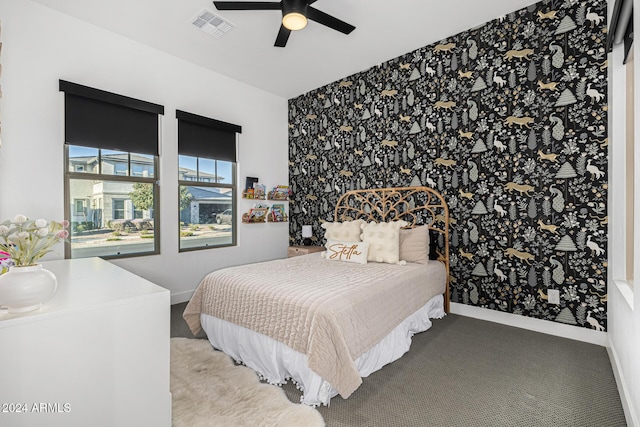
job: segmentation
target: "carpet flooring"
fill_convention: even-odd
[[[434,427],[505,426],[539,427],[582,426],[606,427],[627,426],[607,352],[603,347],[456,315],[450,315],[436,321],[430,330],[414,336],[411,350],[400,359],[365,379],[359,389],[346,400],[338,396],[332,399],[330,407],[318,407],[328,427],[345,427],[373,426],[388,427],[430,426]],[[172,306],[172,336],[191,336],[181,317],[185,304]],[[299,402],[300,392],[291,384],[285,384],[283,389],[290,400]]]

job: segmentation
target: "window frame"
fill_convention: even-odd
[[[232,183],[223,183],[199,180],[200,172],[199,163],[200,165],[200,159],[215,160],[215,167],[214,176],[218,177],[218,162],[223,160],[214,159],[202,157],[188,156],[196,159],[196,176],[191,180],[178,179],[178,247],[178,252],[187,252],[210,249],[230,247],[237,246],[237,217],[234,217],[237,210],[237,192],[236,188],[237,162],[231,162],[231,167]],[[210,245],[206,244],[202,246],[198,246],[183,248],[182,244],[180,213],[180,189],[182,186],[189,187],[197,187],[220,188],[229,189],[231,192],[231,208],[234,214],[231,226],[232,235],[230,243],[218,245]],[[180,160],[179,162],[180,153],[178,153],[178,174],[180,174]]]
[[[635,254],[636,250],[635,229],[636,226],[635,221],[635,180],[637,169],[635,158],[636,157],[635,136],[636,97],[635,92],[637,91],[635,79],[634,46],[632,43],[624,64],[625,70],[625,137],[624,142],[625,150],[625,210],[624,214],[625,220],[625,255],[624,280],[629,287],[633,290],[635,275]]]
[[[64,93],[64,212],[67,219],[72,220],[72,182],[95,184],[96,180],[105,183],[150,183],[153,193],[153,208],[154,234],[153,249],[135,253],[119,253],[117,245],[108,255],[96,255],[106,259],[151,255],[160,253],[160,205],[159,165],[161,128],[160,116],[164,115],[164,106],[67,81],[60,79],[59,84],[59,91]],[[102,151],[118,151],[127,157],[127,172],[124,176],[116,174],[103,174],[102,165]],[[97,151],[97,166],[89,171],[84,168],[71,167],[69,146],[89,148]],[[154,164],[153,177],[131,177],[131,153],[148,156],[149,162]],[[72,244],[70,238],[65,244],[65,258],[72,258]],[[104,198],[100,198],[100,208],[104,215]]]
[[[640,152],[635,145],[638,135],[637,119],[640,115],[640,91],[636,88],[640,69],[634,64],[625,63],[630,59],[634,62],[634,44],[630,45],[630,49],[625,49],[621,44],[612,46],[609,71],[609,87],[616,113],[610,117],[609,136],[609,177],[610,187],[608,203],[608,246],[609,254],[608,279],[609,293],[614,286],[630,309],[634,311],[634,293],[638,291],[634,287],[633,278],[637,275],[636,266],[640,257],[640,238],[640,208]],[[626,160],[630,142],[634,143],[633,163]],[[629,123],[630,117],[628,107],[630,100],[633,106],[633,121]],[[630,83],[633,87],[633,95],[629,97]],[[628,261],[631,255],[634,260],[633,265]],[[632,65],[634,69],[631,74],[628,65]],[[630,195],[630,182],[634,192]],[[628,245],[633,245],[631,252]],[[634,138],[628,140],[632,133]],[[633,233],[628,229],[633,227]],[[628,197],[632,196],[633,201]]]
[[[179,215],[178,228],[178,248],[180,252],[233,246],[237,246],[238,219],[237,212],[237,192],[238,134],[242,133],[242,127],[234,124],[176,109],[176,113],[178,136],[178,211]],[[182,243],[180,213],[180,189],[182,187],[224,188],[231,190],[231,208],[234,213],[231,226],[232,234],[230,243],[211,246],[207,245],[183,248]],[[231,163],[231,183],[217,182],[219,162]],[[195,177],[181,172],[181,155],[196,160],[196,170]],[[214,162],[214,170],[213,177],[215,182],[211,182],[211,173],[207,172],[208,182],[200,179],[200,165],[201,161]]]
[[[159,155],[148,155],[153,159],[154,171],[154,175],[150,177],[131,176],[131,152],[128,152],[127,160],[129,173],[127,175],[107,174],[102,173],[102,149],[98,148],[98,168],[99,173],[85,172],[76,172],[75,167],[70,172],[70,147],[80,145],[74,144],[64,144],[64,218],[72,218],[71,205],[72,198],[70,184],[72,180],[99,181],[107,181],[129,183],[145,183],[152,184],[154,200],[153,206],[154,234],[154,250],[141,252],[120,254],[103,255],[99,255],[99,257],[106,260],[127,258],[160,254],[160,189],[158,176],[159,174]],[[72,259],[72,248],[71,237],[64,244],[65,259]]]

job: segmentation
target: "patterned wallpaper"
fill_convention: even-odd
[[[315,90],[289,101],[290,183],[292,190],[290,233],[293,244],[301,241],[301,224],[313,224],[315,237],[322,239],[321,221],[331,221],[338,196],[350,189],[420,185],[435,187],[445,196],[450,208],[451,301],[598,330],[606,329],[607,171],[607,109],[606,2],[566,0],[541,2]],[[560,304],[549,304],[547,289],[559,290]]]

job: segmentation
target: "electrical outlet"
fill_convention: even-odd
[[[559,290],[555,289],[547,289],[548,303],[551,304],[556,304],[556,305],[560,304],[560,295]]]

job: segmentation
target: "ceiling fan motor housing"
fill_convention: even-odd
[[[283,15],[286,15],[293,12],[293,13],[297,12],[307,17],[307,11],[308,3],[304,0],[283,0],[282,7]]]

